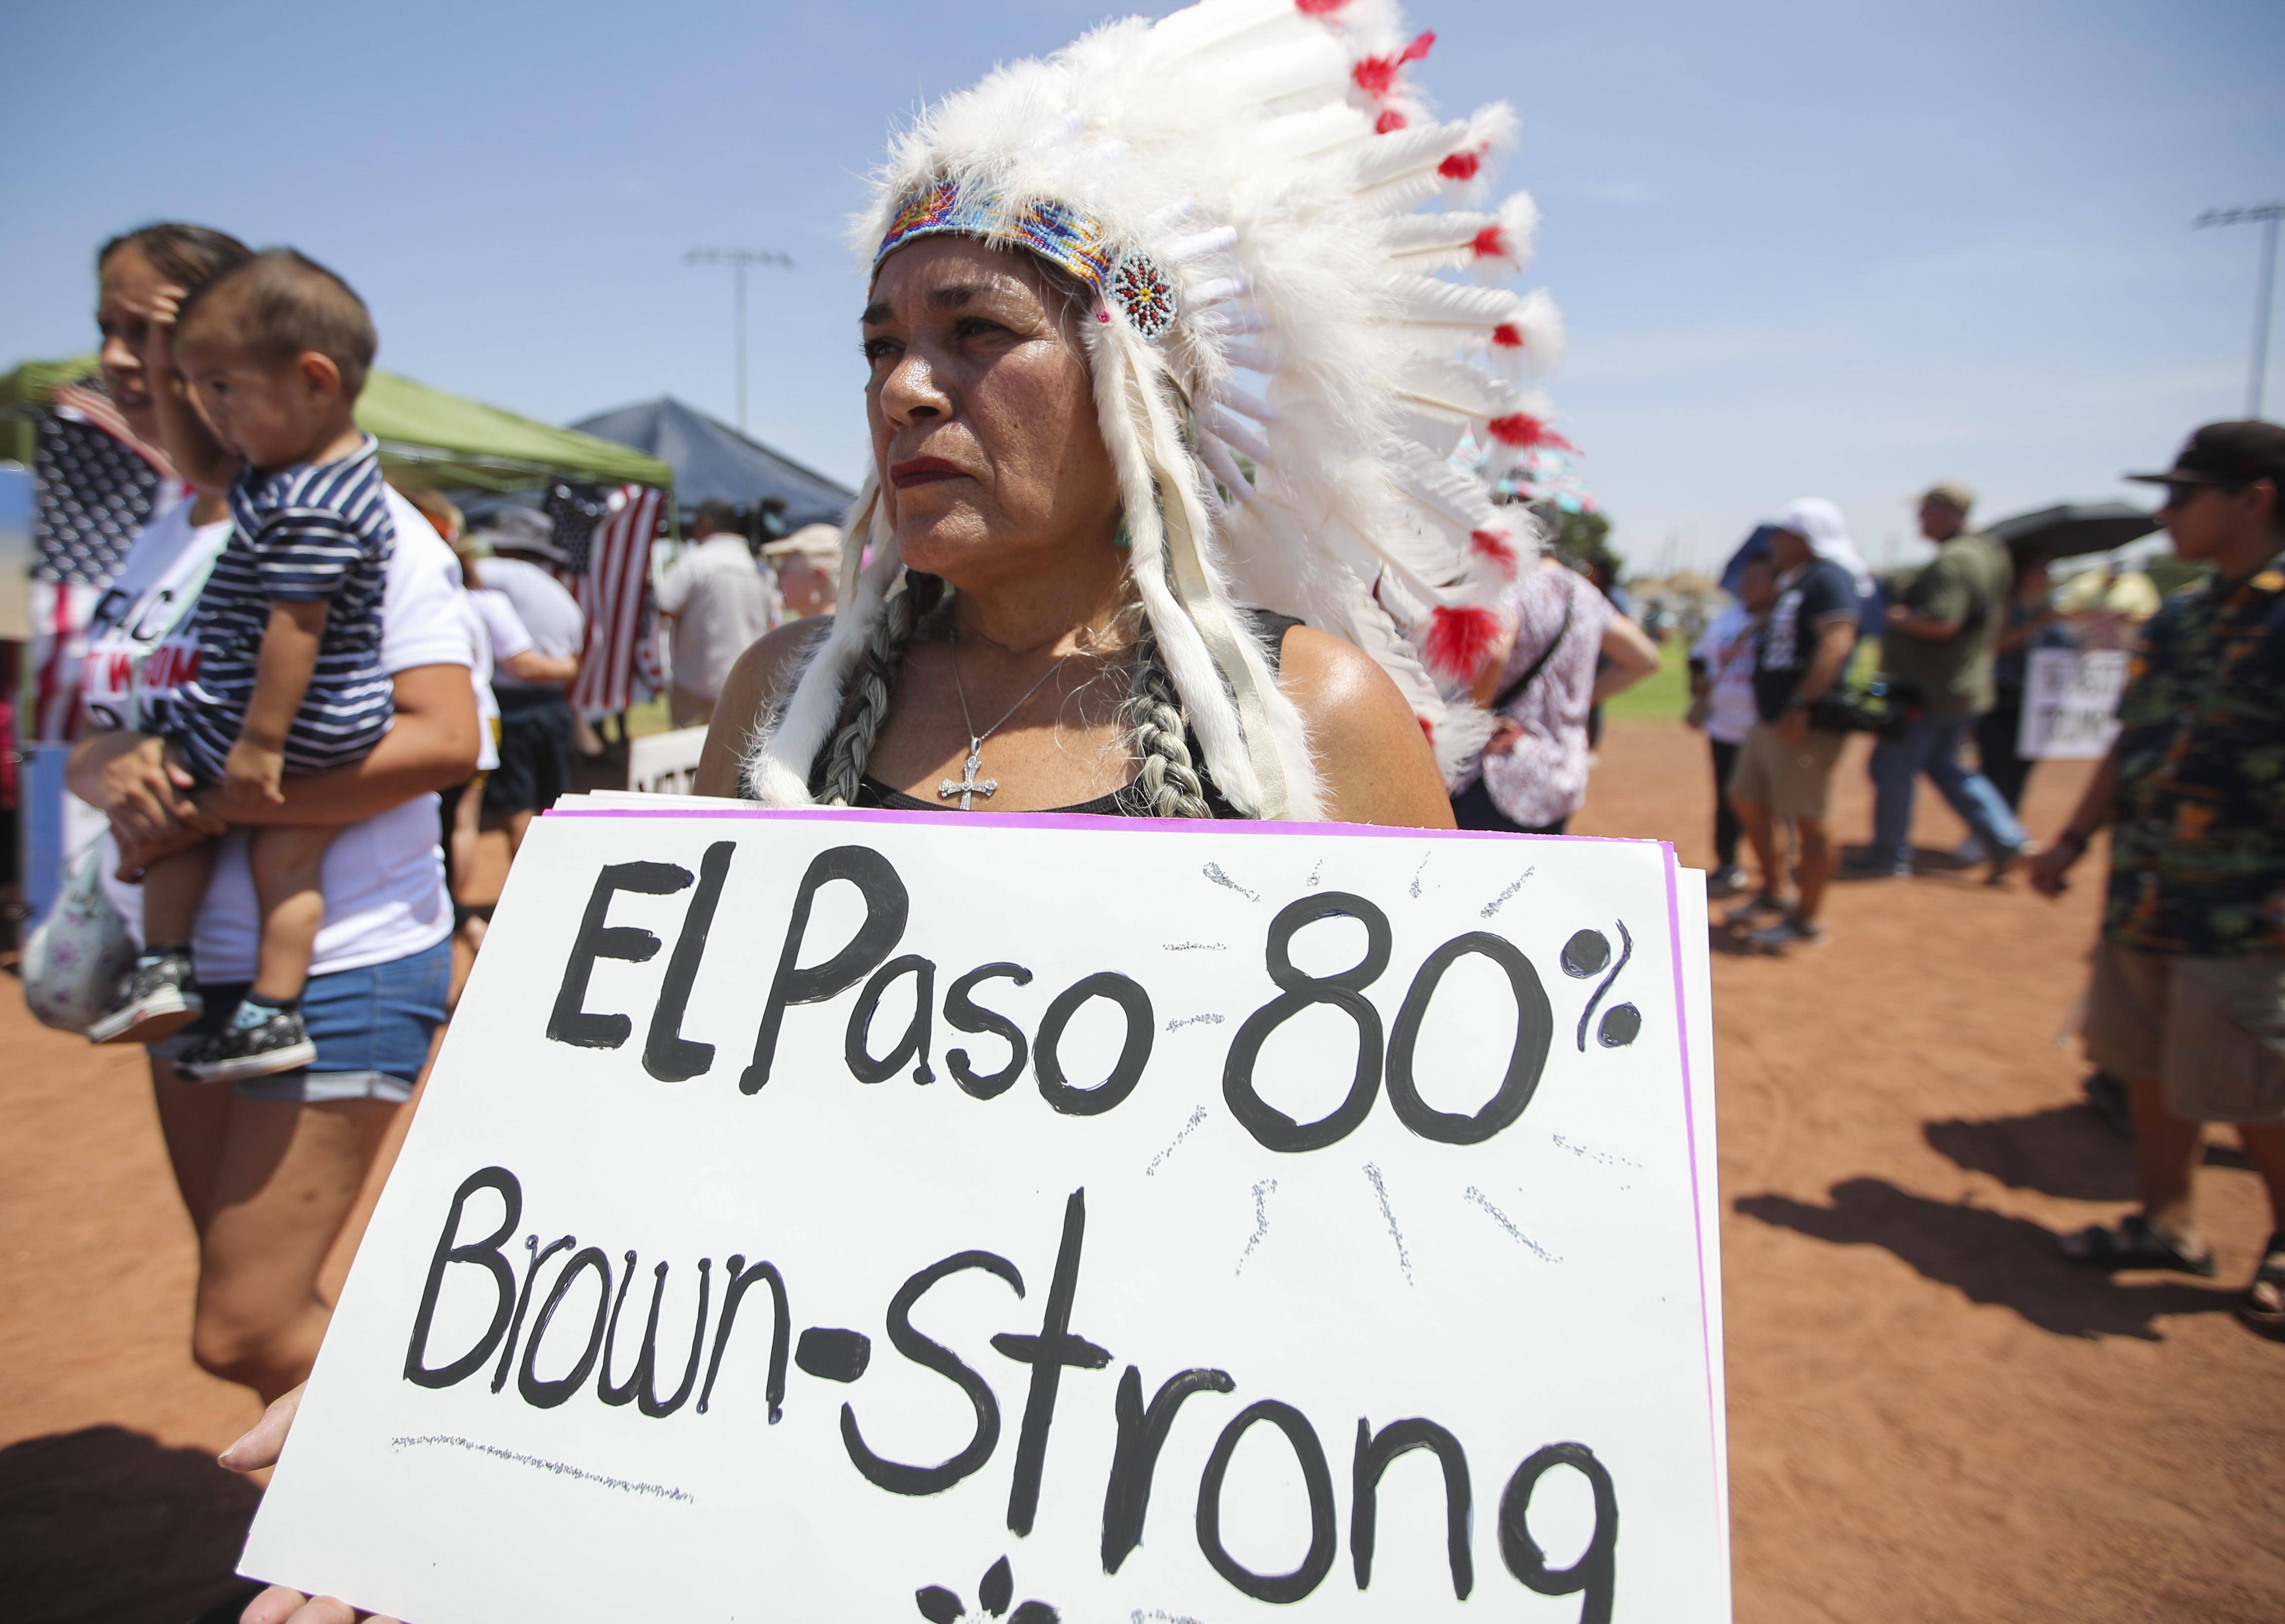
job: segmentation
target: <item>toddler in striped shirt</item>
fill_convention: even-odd
[[[170,756],[201,785],[214,788],[223,818],[253,823],[248,861],[262,920],[255,978],[229,1019],[177,1058],[177,1072],[198,1082],[266,1075],[305,1066],[316,1057],[299,1009],[323,915],[320,864],[339,827],[271,822],[283,775],[320,773],[362,760],[390,726],[393,686],[379,661],[387,567],[395,539],[374,441],[355,424],[354,407],[378,345],[365,305],[341,279],[292,250],[271,249],[154,313],[148,366],[167,450],[179,474],[202,490],[226,487],[234,529],[202,590],[196,611],[198,668],[173,697],[165,728]],[[189,945],[214,864],[214,841],[154,860],[145,872],[145,950],[122,987],[119,1006],[90,1031],[96,1041],[155,1041],[204,1013]]]

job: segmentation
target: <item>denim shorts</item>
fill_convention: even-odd
[[[306,1069],[239,1079],[234,1086],[241,1096],[284,1102],[313,1103],[367,1098],[397,1104],[409,1099],[428,1055],[435,1031],[445,1019],[452,962],[450,939],[397,961],[310,977],[302,997],[302,1016],[318,1057]],[[192,1040],[217,1030],[248,990],[247,984],[201,984],[204,1011],[197,1021],[150,1048],[155,1057],[171,1060]]]

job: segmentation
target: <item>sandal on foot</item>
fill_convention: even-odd
[[[2235,1312],[2246,1325],[2273,1338],[2285,1340],[2285,1230],[2271,1235],[2253,1280],[2239,1301]]]
[[[2210,1247],[2192,1253],[2152,1228],[2143,1214],[2130,1214],[2114,1227],[2093,1226],[2059,1238],[2058,1246],[2064,1258],[2074,1263],[2113,1272],[2131,1270],[2170,1270],[2207,1278],[2216,1275],[2216,1261]]]

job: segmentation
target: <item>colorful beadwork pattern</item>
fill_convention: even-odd
[[[1130,251],[1120,257],[1111,274],[1109,293],[1119,304],[1139,336],[1154,342],[1171,326],[1179,310],[1172,279],[1156,262],[1146,255]]]
[[[899,209],[876,253],[876,264],[898,247],[916,238],[938,234],[962,234],[1019,247],[1076,277],[1100,295],[1114,256],[1098,222],[1049,200],[1009,209],[993,192],[963,194],[955,184],[945,181],[907,199]]]

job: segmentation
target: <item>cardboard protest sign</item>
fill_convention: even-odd
[[[2117,731],[2116,709],[2127,679],[2129,655],[2124,650],[2038,649],[2030,654],[2019,731],[2018,753],[2025,759],[2099,759],[2107,754]]]
[[[534,826],[353,1272],[244,1559],[245,1572],[429,1624],[488,1619],[899,1620],[1727,1619],[1729,1584],[1703,891],[1662,844],[1323,827],[760,810],[616,799],[560,809]]]
[[[628,741],[628,791],[654,795],[688,795],[693,789],[708,729],[703,726],[639,736]]]

